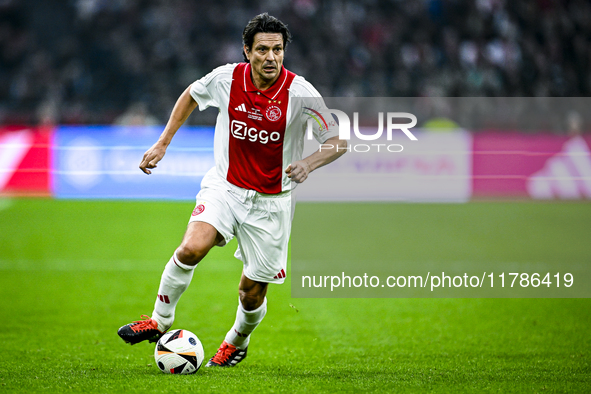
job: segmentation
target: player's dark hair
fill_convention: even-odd
[[[249,21],[243,32],[243,43],[250,53],[254,40],[254,36],[258,33],[281,33],[283,37],[283,45],[285,50],[288,42],[291,42],[291,34],[288,29],[286,24],[285,24],[278,19],[265,12],[256,16]],[[243,56],[245,61],[248,62],[246,55],[243,50]]]

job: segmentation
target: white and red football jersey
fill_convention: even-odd
[[[271,87],[263,91],[257,89],[251,79],[251,67],[249,63],[226,64],[215,69],[210,73],[192,84],[190,91],[201,111],[211,106],[220,108],[216,124],[214,142],[214,153],[217,174],[236,186],[268,194],[275,194],[292,189],[291,181],[283,171],[292,162],[301,159],[308,116],[304,112],[299,98],[314,98],[305,102],[316,111],[325,109],[324,102],[315,88],[303,78],[282,67],[279,77]],[[319,143],[323,143],[329,138],[338,135],[338,127],[321,127],[315,123],[313,129],[314,137]]]

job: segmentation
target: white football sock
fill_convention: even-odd
[[[225,337],[225,341],[235,346],[240,349],[245,349],[249,343],[250,335],[264,318],[267,310],[267,301],[265,297],[262,305],[258,308],[252,311],[246,311],[243,307],[240,301],[239,302],[235,323]]]
[[[155,303],[154,309],[151,317],[158,323],[158,329],[163,332],[169,329],[173,324],[176,306],[181,296],[190,284],[196,265],[192,266],[181,263],[176,256],[176,251],[167,264],[162,274],[157,299]]]

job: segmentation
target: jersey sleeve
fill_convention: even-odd
[[[220,106],[220,91],[217,87],[221,80],[229,78],[231,81],[233,69],[235,68],[236,64],[226,64],[226,65],[218,67],[200,79],[199,79],[192,84],[190,90],[190,94],[197,103],[200,110],[202,111],[211,106],[216,107]]]
[[[322,144],[328,139],[339,135],[338,125],[328,112],[328,109],[320,93],[315,89],[313,85],[300,76],[297,76],[294,80],[292,87],[295,96],[300,97],[303,103],[302,120],[305,126],[310,119],[311,121],[313,134],[315,139]]]

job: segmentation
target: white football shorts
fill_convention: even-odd
[[[225,239],[217,246],[223,246],[235,236],[238,242],[238,247],[234,256],[243,262],[243,272],[246,277],[255,281],[280,284],[285,280],[292,215],[292,195],[289,191],[271,195],[241,188],[231,184],[217,174],[214,167],[204,177],[201,184],[201,189],[196,198],[196,205],[189,222],[205,222],[211,224]]]

